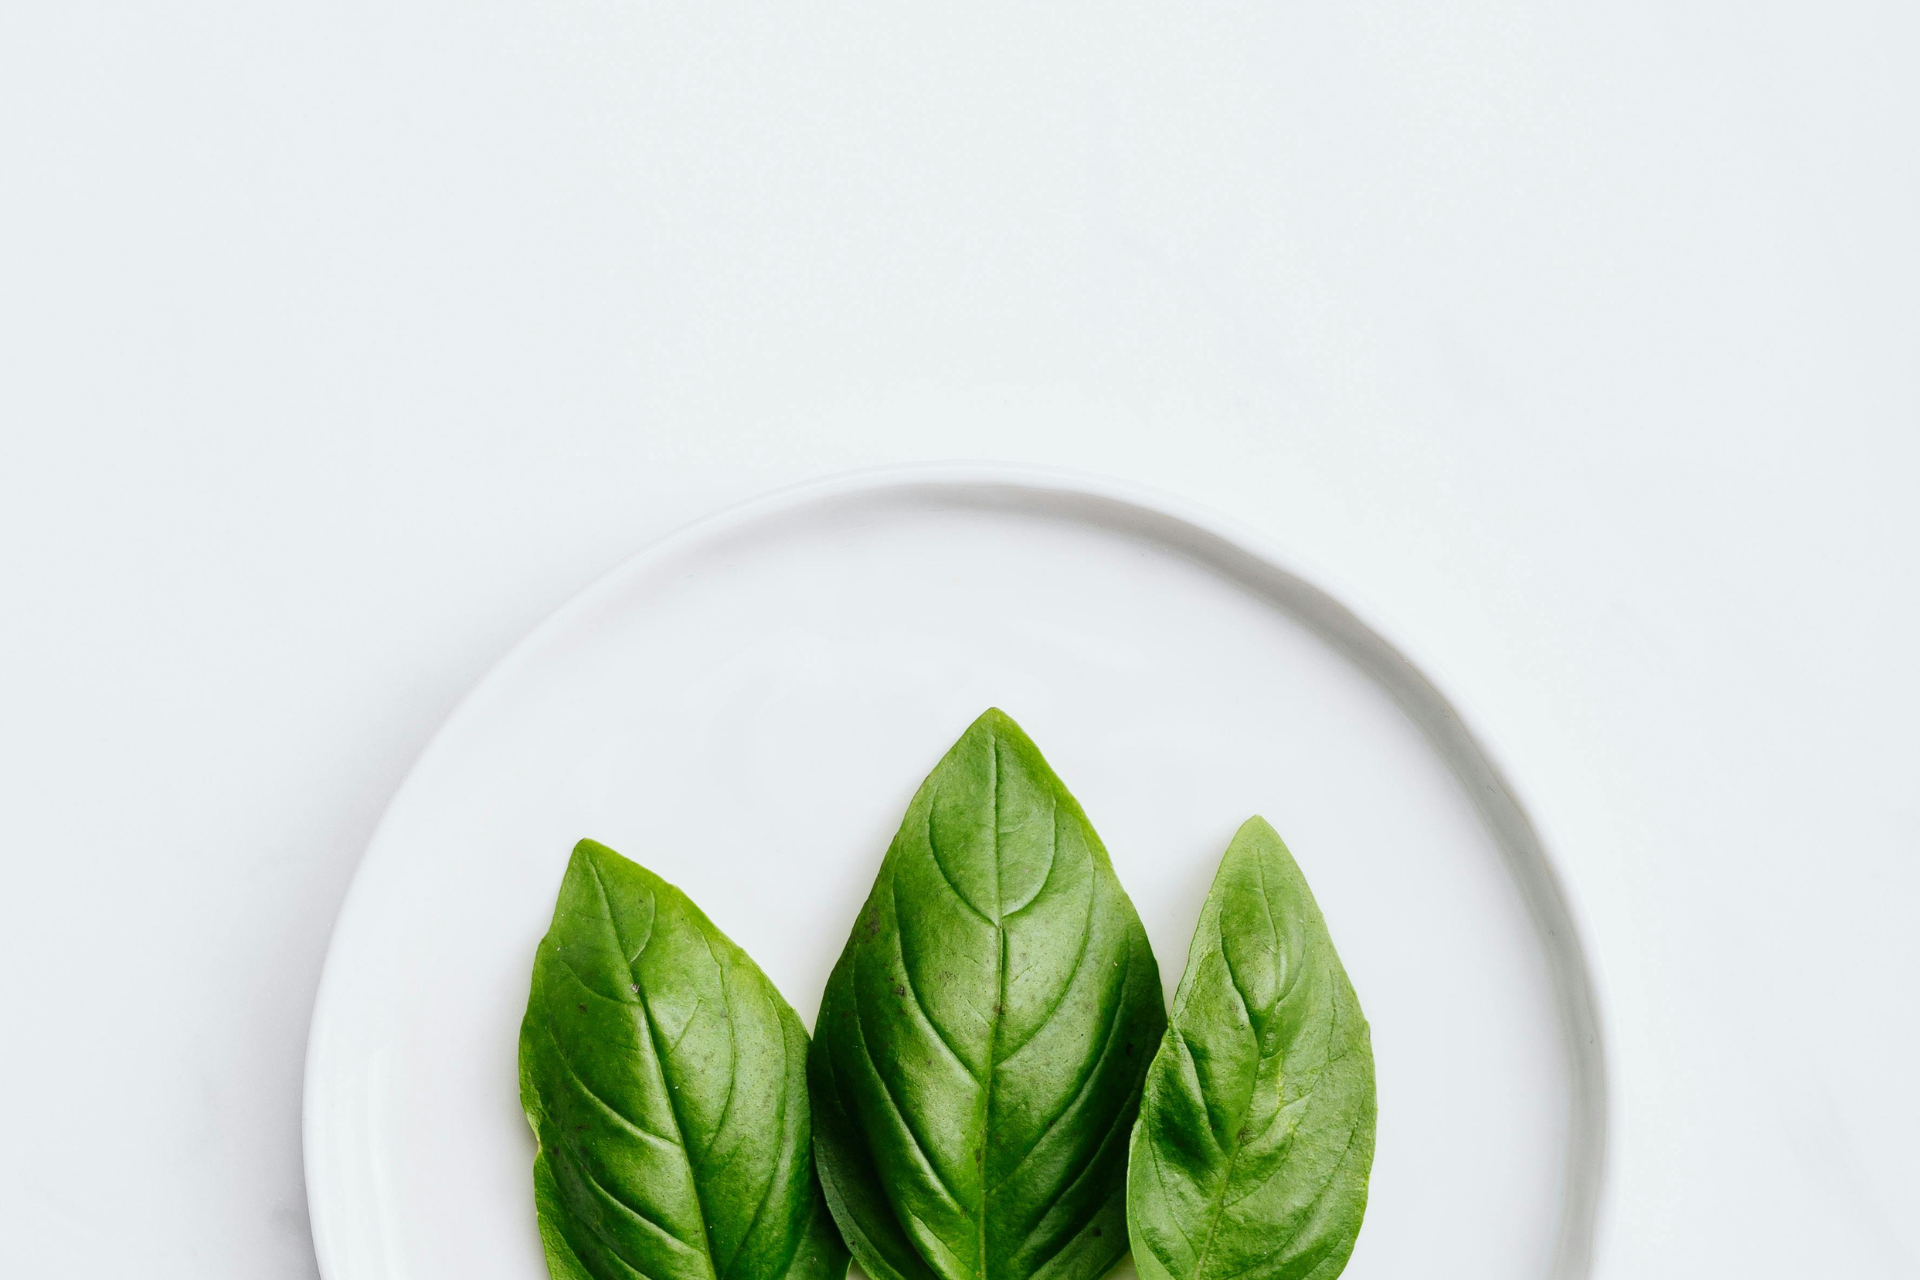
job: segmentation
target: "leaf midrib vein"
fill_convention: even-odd
[[[996,966],[995,995],[986,1053],[980,1145],[976,1171],[979,1182],[978,1234],[979,1280],[988,1280],[988,1221],[987,1204],[989,1189],[986,1155],[991,1132],[995,1060],[1005,1004],[1006,938],[1001,890],[1000,841],[1000,775],[998,734],[989,733],[990,763],[988,777],[992,868]]]
[[[1022,1041],[1007,1051],[1003,1060],[1010,1063],[1047,1027],[1064,1003],[1081,968],[1090,946],[1093,927],[1092,923],[1099,899],[1097,875],[1089,881],[1086,913],[1082,921],[1079,946],[1072,969],[1058,996]],[[1052,837],[1048,869],[1039,890],[1011,915],[1017,915],[1028,908],[1043,895],[1057,865],[1059,812],[1056,804],[1052,811]],[[1021,973],[1031,971],[1031,965]],[[1004,981],[1002,986],[1004,1006]]]
[[[1254,1099],[1251,1089],[1238,1114],[1233,1131],[1233,1145],[1215,1197],[1206,1239],[1196,1259],[1193,1272],[1194,1280],[1203,1280],[1205,1266],[1227,1205],[1246,1199],[1245,1195],[1229,1198],[1238,1159],[1249,1139],[1245,1134],[1245,1120]],[[1266,915],[1274,952],[1284,962],[1301,958],[1286,956],[1280,944],[1280,932],[1272,908],[1272,899],[1267,884],[1264,861],[1256,858],[1254,862],[1261,904]],[[1350,1153],[1358,1131],[1357,1126],[1349,1129],[1348,1143],[1332,1171],[1303,1208],[1307,1212],[1324,1196]],[[1233,989],[1252,1030],[1252,1012],[1224,944],[1224,937],[1219,953],[1228,974],[1228,985]],[[1286,964],[1285,981],[1274,1002],[1274,1010],[1287,1001],[1304,977],[1301,963]],[[1261,1068],[1281,1050],[1267,1048],[1264,1035],[1256,1036],[1261,1048],[1255,1071],[1256,1089]],[[1257,1136],[1263,1138],[1286,1111],[1284,1103]],[[1315,1074],[1316,1084],[1319,1075],[1348,1052],[1344,1050],[1338,1055],[1329,1057]],[[1328,1003],[1330,1019],[1338,1025],[1338,995]],[[1310,1087],[1296,1098],[1296,1102],[1310,1096],[1314,1090]],[[1279,1152],[1279,1165],[1286,1164],[1287,1150]],[[1290,1149],[1293,1140],[1290,1134],[1286,1145]],[[1281,1084],[1282,1098],[1285,1090],[1284,1079]]]
[[[1227,1204],[1227,1197],[1239,1156],[1246,1144],[1245,1119],[1252,1102],[1252,1087],[1234,1119],[1227,1165],[1220,1180],[1209,1220],[1207,1235],[1196,1257],[1193,1274],[1195,1280],[1203,1280],[1205,1267]],[[1249,1033],[1254,1031],[1251,1009],[1243,992],[1222,938],[1219,953],[1228,978],[1228,985],[1234,992],[1247,1019]],[[1256,1064],[1253,1088],[1258,1086],[1259,1068]],[[1261,1053],[1259,1062],[1263,1064],[1268,1055]]]
[[[702,1254],[706,1259],[710,1276],[719,1277],[711,1245],[711,1217],[697,1177],[693,1176],[693,1158],[687,1144],[687,1127],[674,1095],[677,1091],[667,1084],[665,1063],[656,1026],[643,984],[635,981],[638,1005],[662,1084],[666,1088],[668,1111],[673,1118],[680,1146],[687,1159],[689,1179],[702,1220]],[[597,866],[590,857],[586,862],[592,873],[604,910],[603,918],[615,944],[617,954],[624,954],[625,949],[613,916],[610,896]],[[629,972],[645,951],[658,927],[660,908],[658,892],[653,894],[653,920],[647,941],[627,961]],[[729,1101],[731,1097],[731,1072]]]

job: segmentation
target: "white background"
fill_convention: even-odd
[[[1619,1123],[1600,1273],[1610,1277],[1920,1276],[1920,931],[1920,685],[1912,659],[1920,624],[1920,9],[1907,2],[1796,3],[678,6],[611,0],[121,5],[16,0],[0,9],[0,1081],[0,1273],[228,1280],[314,1274],[299,1162],[300,1059],[327,933],[361,849],[406,768],[461,693],[536,620],[627,553],[692,516],[773,485],[861,464],[964,455],[1061,464],[1146,481],[1214,505],[1265,532],[1435,669],[1499,750],[1567,871],[1608,989]]]

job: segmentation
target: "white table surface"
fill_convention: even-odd
[[[1920,1276],[1920,929],[1920,678],[1920,502],[1920,10],[1908,3],[1250,6],[667,6],[610,0],[312,5],[15,0],[0,12],[0,1059],[12,1115],[0,1164],[0,1275],[215,1280],[312,1275],[299,1138],[302,1048],[330,924],[381,808],[453,702],[522,632],[622,556],[689,518],[771,486],[866,463],[974,456],[1087,468],[1179,491],[1262,530],[1433,667],[1500,751],[1569,875],[1608,991],[1618,1127],[1600,1276]]]

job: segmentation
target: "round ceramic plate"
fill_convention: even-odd
[[[489,675],[443,728],[398,794],[366,854],[333,938],[309,1044],[304,1138],[313,1233],[326,1280],[539,1280],[545,1273],[532,1210],[532,1138],[517,1106],[516,1039],[534,954],[572,844],[591,835],[675,881],[753,956],[807,1020],[915,785],[977,714],[995,704],[1021,722],[1083,804],[1144,920],[1170,993],[1218,858],[1239,822],[1257,811],[1279,829],[1311,882],[1373,1029],[1380,1114],[1369,1210],[1346,1276],[1517,1280],[1586,1276],[1606,1142],[1604,1068],[1592,980],[1550,861],[1498,771],[1447,700],[1379,634],[1239,532],[1164,498],[1092,478],[982,466],[859,473],[778,493],[696,524],[639,555],[549,619]]]

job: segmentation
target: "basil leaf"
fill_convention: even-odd
[[[817,1121],[815,1152],[827,1200],[857,1260],[874,1280],[1094,1280],[1124,1253],[1125,1143],[1137,1111],[1145,1066],[1166,1022],[1158,971],[1145,933],[1092,825],[1030,740],[1003,712],[989,709],[935,767],[912,801],[825,992],[808,1068]]]
[[[1373,1151],[1376,1108],[1370,1033],[1316,903],[1297,865],[1272,827],[1257,816],[1243,824],[1225,854],[1200,918],[1164,1040],[1150,1068],[1129,1158],[1128,1223],[1137,1269],[1144,1280],[1330,1280],[1344,1268],[1362,1223]]]
[[[803,1071],[808,1039],[801,1022],[766,976],[675,887],[602,845],[584,840],[575,847],[562,883],[551,926],[537,951],[519,1051],[522,1103],[540,1144],[533,1164],[537,1211],[551,1276],[562,1280],[840,1280],[848,1256],[827,1214],[810,1157],[810,1113]]]

